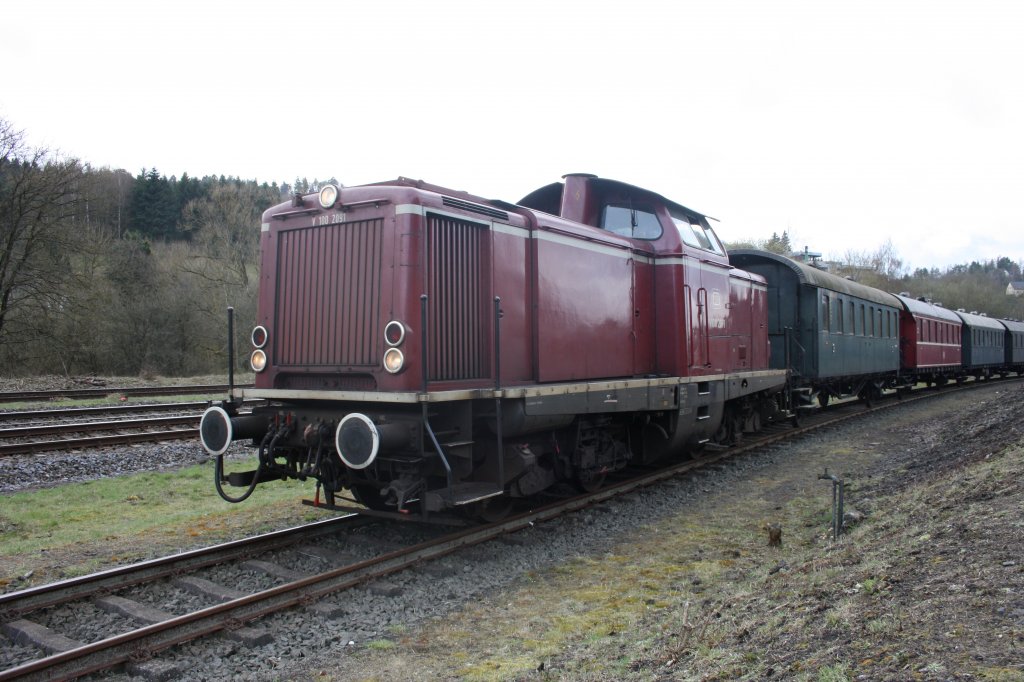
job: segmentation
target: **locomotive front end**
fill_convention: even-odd
[[[435,437],[424,424],[427,388],[466,392],[488,385],[490,345],[487,286],[488,251],[480,225],[443,215],[426,214],[421,183],[401,180],[390,183],[349,188],[326,186],[316,195],[299,196],[264,213],[261,237],[261,265],[257,320],[251,336],[250,365],[255,374],[254,387],[235,392],[237,398],[268,400],[250,414],[239,414],[237,400],[210,407],[202,419],[201,438],[206,451],[217,458],[217,488],[228,501],[244,500],[261,481],[314,478],[328,505],[344,489],[365,506],[402,510],[434,485],[449,486],[460,471],[461,453],[473,439],[457,401],[448,401],[432,418],[442,436],[461,433],[443,443],[456,462],[426,454]],[[256,470],[227,474],[223,460],[231,441],[245,439],[259,450]],[[239,498],[225,493],[224,484],[248,488]]]

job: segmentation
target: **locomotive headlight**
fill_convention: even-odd
[[[268,331],[262,326],[256,326],[252,332],[251,338],[252,344],[255,348],[260,349],[266,345],[268,338]]]
[[[255,372],[261,372],[266,368],[267,362],[267,357],[265,351],[258,349],[251,354],[250,365]]]
[[[334,206],[337,201],[339,194],[338,187],[332,184],[329,184],[322,187],[319,192],[319,202],[322,208],[328,209]]]
[[[390,348],[385,352],[383,360],[383,365],[386,371],[393,374],[398,373],[403,368],[404,362],[404,357],[401,351],[396,348]]]
[[[388,345],[394,347],[399,346],[404,339],[405,333],[405,326],[400,322],[392,320],[386,326],[384,332],[385,339]]]

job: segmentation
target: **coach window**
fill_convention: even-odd
[[[827,293],[822,295],[822,329],[827,333],[831,333],[831,308],[830,299]]]
[[[656,215],[652,212],[630,206],[606,205],[602,213],[601,228],[623,236],[647,240],[657,239],[662,233],[661,225]]]

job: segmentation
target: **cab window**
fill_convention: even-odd
[[[613,205],[606,205],[602,211],[601,228],[623,236],[648,240],[656,239],[662,235],[662,227],[656,215],[652,212],[629,206]]]
[[[699,220],[672,209],[670,214],[683,242],[690,246],[714,252],[720,255],[725,255],[725,251],[714,232],[708,225],[702,224]]]

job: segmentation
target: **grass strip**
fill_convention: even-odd
[[[0,587],[33,570],[37,581],[87,573],[101,565],[142,559],[322,518],[322,514],[301,505],[300,500],[313,494],[312,486],[278,481],[261,484],[247,502],[235,505],[223,501],[213,487],[213,461],[171,472],[134,474],[0,496]],[[255,457],[248,463],[239,461],[233,468],[255,468]]]

